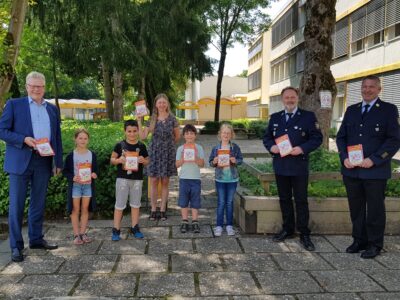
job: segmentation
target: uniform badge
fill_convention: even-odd
[[[294,130],[295,128],[297,131],[298,127],[299,126],[294,126]]]
[[[315,125],[316,129],[320,129],[320,126],[318,122],[316,122]]]
[[[378,132],[380,130],[378,126],[376,129],[375,127],[375,131]]]
[[[278,127],[278,124],[273,124],[274,127]]]
[[[374,105],[377,107],[380,107],[380,104],[378,103]]]
[[[388,155],[387,151],[386,153],[385,151],[381,156],[382,159],[386,158]]]
[[[273,136],[276,136],[276,132],[274,130],[273,132]]]
[[[302,136],[304,137],[306,135],[305,132],[302,132]]]

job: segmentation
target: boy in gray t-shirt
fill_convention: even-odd
[[[201,206],[200,196],[201,192],[201,185],[200,168],[204,166],[204,151],[201,145],[195,144],[195,142],[197,131],[193,125],[187,124],[183,129],[183,136],[185,140],[185,144],[179,147],[176,154],[176,167],[181,168],[179,174],[179,197],[178,204],[181,208],[182,223],[180,229],[181,233],[186,233],[189,229],[188,215],[189,211],[189,203],[192,211],[192,229],[195,233],[199,233],[200,229],[198,221],[198,210]]]

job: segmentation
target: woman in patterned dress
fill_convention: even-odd
[[[150,162],[147,169],[147,172],[150,178],[151,190],[151,209],[150,220],[155,220],[159,217],[162,220],[167,220],[166,211],[169,189],[169,177],[178,175],[175,164],[176,149],[175,146],[180,138],[180,132],[179,125],[177,120],[170,110],[170,103],[166,94],[159,94],[155,97],[153,113],[151,117],[149,126],[142,126],[141,121],[138,117],[139,131],[141,139],[145,139],[152,132],[152,136],[148,151],[149,152]],[[158,185],[160,181],[162,186],[162,191],[160,213],[160,217],[156,214]]]

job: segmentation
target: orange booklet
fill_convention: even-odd
[[[217,153],[218,153],[218,166],[221,167],[225,167],[230,166],[230,150],[228,149],[219,149]]]
[[[196,153],[196,149],[195,144],[185,144],[183,148],[183,158],[184,162],[193,162],[195,161]]]
[[[349,160],[352,165],[360,165],[364,159],[362,144],[358,144],[358,145],[349,146],[347,147],[348,155]]]
[[[42,138],[37,140],[36,141],[36,148],[40,155],[41,156],[54,156],[55,154],[48,140],[48,138]]]
[[[139,152],[129,151],[124,151],[124,153],[126,160],[124,167],[125,170],[130,171],[138,171],[139,164],[138,162]]]
[[[139,116],[144,116],[148,115],[148,111],[146,106],[146,102],[143,100],[135,102],[136,111],[136,115]]]
[[[91,176],[91,163],[81,163],[79,164],[78,165],[78,174],[80,178],[79,183],[84,184],[90,184],[91,182],[92,177]]]
[[[293,148],[290,141],[289,137],[286,133],[285,135],[279,137],[275,139],[275,142],[278,147],[280,152],[280,156],[283,157],[289,155]]]

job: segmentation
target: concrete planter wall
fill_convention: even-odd
[[[282,221],[279,201],[278,197],[251,196],[247,196],[238,191],[235,196],[234,218],[236,222],[245,233],[275,233],[281,229]],[[312,233],[325,234],[351,234],[351,222],[348,207],[347,198],[325,198],[323,199],[309,198],[310,221],[309,225]],[[386,198],[385,202],[386,206],[387,217],[385,234],[400,234],[400,198]]]

